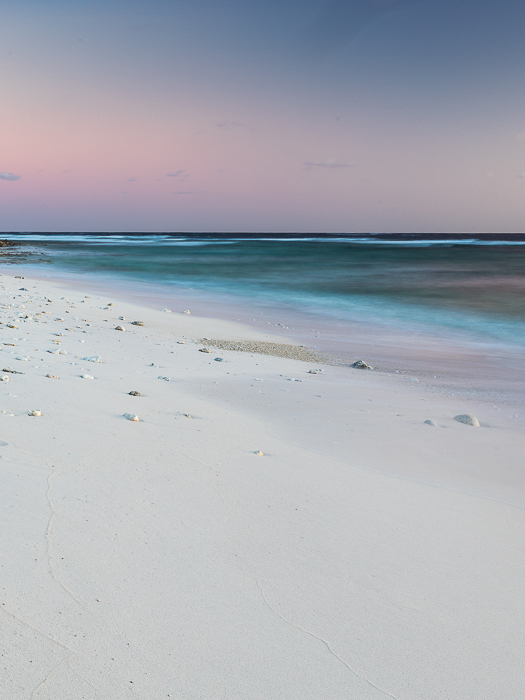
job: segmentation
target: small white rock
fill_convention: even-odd
[[[6,376],[8,375],[4,375],[0,377],[0,381],[6,382],[10,381],[10,377]]]
[[[43,415],[42,414],[40,410],[33,410],[28,413],[29,416],[39,417]]]
[[[93,380],[95,378],[92,376],[87,374],[83,374],[82,376],[81,374],[81,378],[85,379],[89,379]]]
[[[18,356],[16,359],[20,361],[28,361],[29,358],[24,356]]]
[[[470,414],[461,414],[454,417],[455,421],[468,425],[476,427],[480,427],[480,423],[476,417]]]
[[[100,363],[102,358],[100,357],[102,356],[94,355],[96,356],[88,357],[84,357],[83,360],[92,362],[96,363]]]
[[[134,422],[138,422],[139,420],[138,416],[135,414],[125,413],[124,416],[127,420]]]
[[[171,309],[164,308],[163,310],[162,308],[162,311],[168,313],[172,313]]]
[[[115,330],[120,331],[125,331],[125,328],[119,325],[118,324],[115,328]]]
[[[187,309],[181,312],[185,314],[191,315],[191,311]]]

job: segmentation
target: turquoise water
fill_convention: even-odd
[[[286,306],[299,312],[351,322],[369,322],[398,328],[462,334],[483,341],[525,345],[525,241],[478,238],[473,236],[432,238],[420,236],[409,239],[387,237],[345,236],[269,236],[191,234],[183,235],[102,235],[88,234],[66,235],[25,234],[14,236],[36,254],[27,260],[40,269],[44,264],[52,274],[69,273],[92,277],[116,284],[132,284],[146,293],[162,288],[164,294],[201,294],[217,300],[232,297],[255,305]]]

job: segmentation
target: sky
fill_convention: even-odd
[[[16,0],[0,0],[0,230],[5,231],[444,232],[521,232],[525,231],[525,5],[524,0],[264,0]]]

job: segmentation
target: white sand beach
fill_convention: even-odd
[[[524,697],[525,563],[524,413],[517,408],[431,392],[410,377],[216,347],[218,341],[288,342],[245,325],[183,313],[185,306],[166,312],[52,281],[16,278],[15,266],[0,277],[0,441],[2,547],[0,551],[1,697],[11,700],[121,700],[125,698],[194,700],[517,700]],[[458,413],[477,416],[479,428],[454,421]]]

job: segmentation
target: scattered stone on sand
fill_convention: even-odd
[[[206,353],[210,353],[211,351],[207,348],[202,348],[198,350],[201,352]]]
[[[88,357],[84,357],[83,360],[96,363],[101,363],[101,356],[95,355],[96,356]]]
[[[225,360],[221,357],[217,357],[213,359],[215,360],[214,361],[218,362],[222,362]]]
[[[165,308],[161,310],[163,311],[161,312],[172,313],[172,310],[170,309]]]
[[[21,276],[15,276],[15,279],[25,279],[25,277]]]
[[[33,410],[28,413],[29,416],[39,417],[42,416],[42,412],[39,410]]]
[[[133,321],[132,320],[131,325],[140,326],[144,326],[144,322],[140,321]]]
[[[191,311],[187,309],[185,310],[183,310],[182,313],[186,314],[191,315]]]
[[[476,427],[480,427],[480,423],[476,417],[470,414],[461,414],[454,417],[455,421],[468,425]]]
[[[66,350],[62,349],[60,349],[59,351],[58,349],[58,354],[62,354],[66,355],[68,354]]]
[[[257,450],[254,454],[258,456],[264,456],[264,453],[263,452],[259,450],[258,452]]]
[[[128,420],[134,422],[138,422],[139,420],[138,416],[136,414],[126,413],[125,412],[124,417]]]
[[[28,361],[29,358],[25,356],[18,356],[16,359],[20,361]]]
[[[437,423],[431,419],[428,419],[424,421],[424,424],[426,424],[433,427],[439,427]]]
[[[15,325],[11,324],[7,324],[7,327],[10,328],[14,329],[18,329],[19,328]]]
[[[141,393],[137,391],[131,391],[130,390],[129,395],[139,397],[141,396]]]
[[[171,377],[165,376],[159,376],[158,379],[166,381],[171,381]]]
[[[108,306],[114,306],[114,303],[111,302],[106,305]]]
[[[81,378],[85,379],[89,379],[92,380],[95,378],[92,376],[87,374],[83,374],[82,376],[81,374]]]
[[[124,316],[119,316],[119,320],[125,321],[126,320]]]
[[[58,379],[59,378],[55,375],[49,374],[45,374],[46,378]]]
[[[0,381],[6,382],[10,381],[10,378],[6,375],[4,375],[0,377]]]
[[[371,370],[373,369],[369,364],[362,360],[358,360],[350,365],[352,367],[362,369],[367,369]]]
[[[184,413],[183,415],[188,418],[191,419],[193,419],[193,416],[190,414]]]
[[[7,368],[3,368],[2,371],[14,374],[23,374],[25,373],[21,372],[11,369]]]
[[[118,324],[115,328],[115,330],[120,331],[125,331],[125,328],[119,325]]]
[[[312,363],[323,363],[321,364],[333,363],[330,358],[317,353],[303,346],[280,343],[274,343],[266,341],[238,341],[217,339],[213,339],[205,342],[208,346],[225,350],[229,350],[280,357]],[[194,342],[204,344],[204,338]]]

